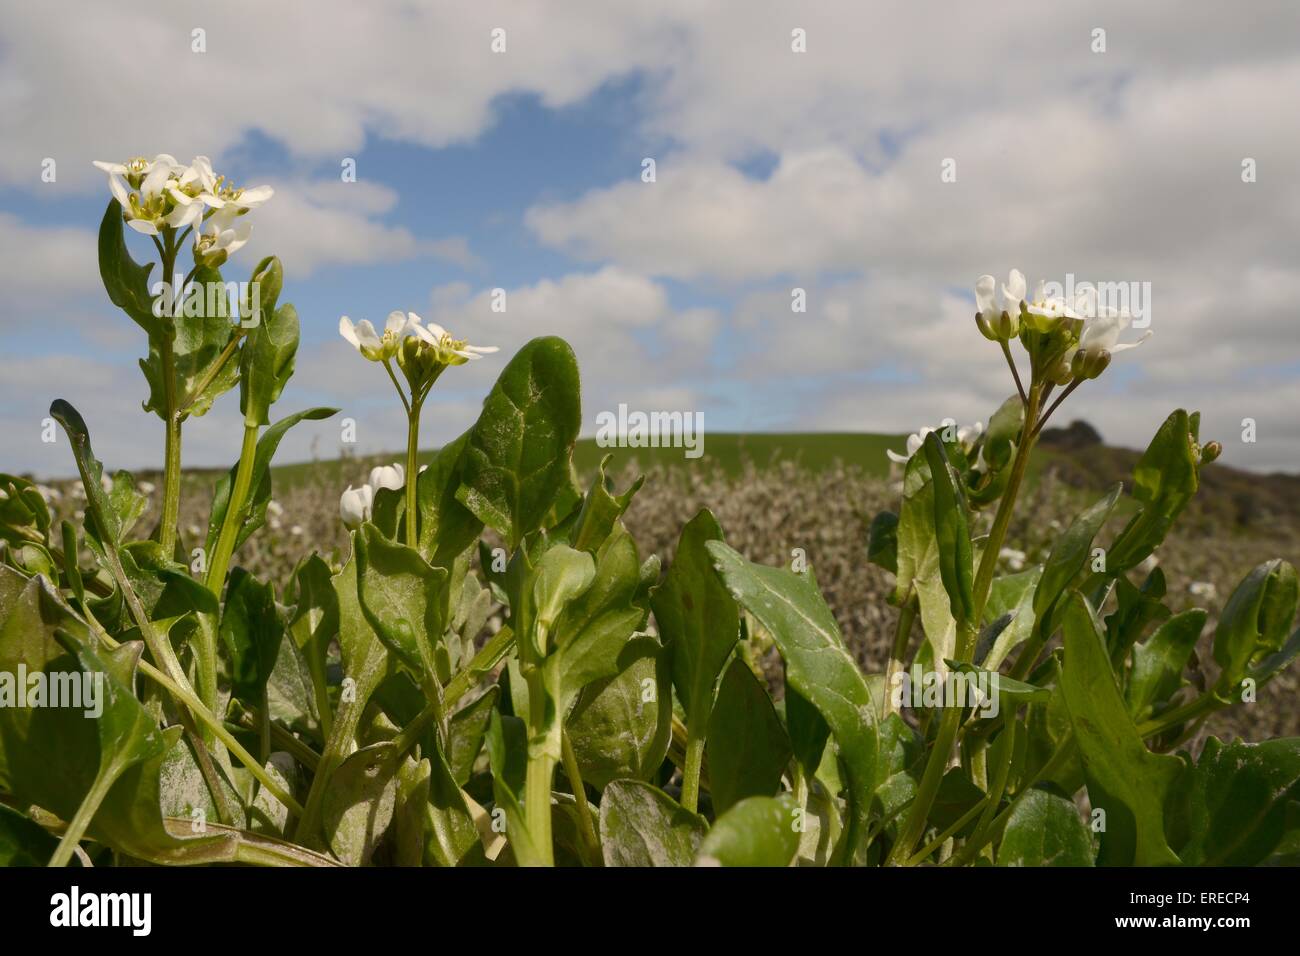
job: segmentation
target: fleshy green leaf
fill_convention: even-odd
[[[462,482],[455,497],[484,523],[507,537],[511,551],[543,521],[557,492],[570,480],[570,458],[581,423],[580,392],[577,364],[571,349],[561,338],[547,337],[532,340],[521,349],[501,373],[468,440],[461,463]]]
[[[878,745],[877,712],[865,681],[845,647],[837,626],[818,589],[810,571],[803,574],[753,564],[719,541],[706,544],[716,569],[730,591],[769,632],[785,660],[787,679],[797,692],[816,707],[830,727],[848,775],[850,812],[843,858],[851,861],[864,830],[874,788]]]
[[[1133,647],[1133,663],[1128,686],[1129,709],[1134,719],[1140,721],[1150,715],[1153,705],[1168,700],[1183,684],[1182,675],[1194,647],[1205,626],[1207,614],[1204,610],[1194,608],[1169,618],[1146,642]]]
[[[939,570],[949,599],[953,617],[959,621],[970,621],[974,613],[972,553],[965,503],[959,490],[962,486],[949,463],[939,433],[931,432],[925,439],[924,447],[931,474],[934,493],[934,523],[939,555]]]
[[[799,849],[800,837],[795,801],[790,793],[777,796],[753,796],[740,801],[717,819],[700,845],[696,860],[697,865],[713,865],[729,867],[784,867],[791,863]]]
[[[1065,653],[1061,682],[1080,752],[1092,808],[1105,811],[1105,829],[1097,862],[1102,865],[1175,865],[1180,861],[1167,844],[1164,829],[1164,809],[1168,793],[1184,768],[1179,758],[1150,753],[1139,735],[1124,705],[1095,616],[1084,598],[1076,592],[1069,597],[1063,621]]]
[[[1280,649],[1294,621],[1298,598],[1296,570],[1287,562],[1276,559],[1257,565],[1234,590],[1224,609],[1215,632],[1213,651],[1215,660],[1222,670],[1216,692],[1222,699],[1227,699],[1246,673],[1253,658]]]
[[[355,536],[355,546],[360,606],[367,621],[388,649],[417,674],[433,675],[433,646],[442,639],[447,613],[447,569],[434,567],[427,563],[415,549],[388,540],[368,521]]]
[[[289,303],[262,314],[259,322],[249,333],[240,351],[240,410],[244,417],[246,425],[269,425],[269,409],[278,399],[285,385],[293,373],[299,338],[299,321],[295,308]]]
[[[1043,630],[1049,627],[1049,613],[1060,596],[1084,567],[1090,555],[1094,539],[1109,517],[1123,489],[1122,484],[1117,483],[1107,495],[1077,515],[1067,530],[1057,540],[1043,568],[1033,599],[1033,615]]]
[[[606,866],[658,867],[691,865],[707,830],[707,823],[703,817],[688,811],[657,788],[639,780],[615,780],[604,789],[600,806],[599,831],[603,858]]]
[[[716,680],[739,635],[739,611],[736,602],[714,572],[712,559],[706,549],[710,542],[723,542],[723,531],[710,511],[702,510],[683,527],[672,563],[662,584],[652,592],[651,601],[659,631],[672,657],[673,684],[688,718],[702,734],[708,723]]]
[[[772,797],[780,788],[782,775],[792,756],[790,740],[766,690],[742,659],[734,658],[721,679],[709,724],[706,753],[714,814],[722,814],[746,797]]]
[[[1023,796],[1010,814],[997,854],[997,865],[1037,867],[1054,866],[1089,867],[1093,865],[1094,853],[1090,836],[1073,802],[1044,790],[1032,789]]]

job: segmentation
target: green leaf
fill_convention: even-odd
[[[752,796],[738,802],[717,819],[700,845],[696,861],[698,865],[733,867],[784,867],[791,863],[799,849],[800,837],[797,806],[792,795],[787,793],[779,796]]]
[[[706,750],[709,784],[715,814],[722,814],[746,797],[772,797],[780,788],[782,775],[792,756],[791,743],[766,690],[743,660],[734,658],[721,679],[709,724]]]
[[[203,267],[195,273],[191,294],[202,303],[202,307],[181,311],[189,297],[178,303],[176,315],[170,321],[173,332],[171,342],[175,397],[178,406],[185,409],[181,420],[191,415],[201,416],[209,410],[214,401],[237,383],[239,375],[239,361],[227,359],[219,370],[214,368],[216,361],[237,333],[232,322],[223,278],[217,269]],[[144,404],[145,409],[165,419],[167,406],[167,385],[160,336],[150,339],[149,356],[138,363],[150,386],[150,396]],[[211,377],[200,393],[196,391],[210,373]]]
[[[875,516],[869,530],[867,557],[868,561],[892,573],[897,574],[898,568],[898,536],[899,516],[893,512],[882,511]]]
[[[473,701],[463,706],[451,717],[449,724],[447,750],[447,760],[453,779],[462,787],[468,782],[476,760],[479,754],[491,715],[500,693],[499,685],[493,685]]]
[[[1140,722],[1150,715],[1154,705],[1169,700],[1183,685],[1182,675],[1195,645],[1205,626],[1207,614],[1204,610],[1194,608],[1174,616],[1165,621],[1147,641],[1134,647],[1132,668],[1127,691],[1130,712],[1134,719]]]
[[[98,237],[98,254],[100,273],[110,301],[121,309],[153,339],[161,335],[164,322],[153,314],[153,297],[150,293],[148,279],[153,263],[141,266],[134,262],[126,247],[123,211],[118,201],[114,199],[109,202],[102,220]],[[165,281],[172,282],[171,277],[164,277]]]
[[[285,385],[293,373],[299,338],[299,321],[295,308],[289,303],[261,316],[261,321],[249,333],[240,351],[240,410],[246,425],[269,425],[269,408],[278,400]]]
[[[1018,395],[1013,395],[1004,401],[991,418],[984,438],[983,459],[992,472],[1002,471],[1011,461],[1024,424],[1024,405]]]
[[[523,721],[516,717],[502,716],[498,711],[492,710],[486,737],[487,750],[493,783],[494,805],[505,813],[507,837],[517,863],[522,866],[539,865],[548,857],[534,842],[525,821],[522,801],[527,769],[528,733]]]
[[[441,641],[446,624],[448,597],[447,586],[448,570],[429,565],[415,549],[388,540],[368,521],[355,536],[359,604],[367,621],[388,649],[416,673],[435,678],[432,647]]]
[[[86,530],[106,546],[115,550],[121,539],[121,521],[101,483],[103,468],[94,455],[87,426],[79,412],[69,403],[59,398],[50,405],[50,414],[63,428],[69,440],[87,498],[86,519]]]
[[[962,484],[949,463],[939,433],[932,432],[925,438],[924,449],[931,473],[934,492],[934,522],[939,554],[939,569],[950,603],[952,615],[957,621],[970,621],[974,614],[972,552],[964,499],[960,490]]]
[[[1178,409],[1168,417],[1135,467],[1133,496],[1142,506],[1108,549],[1108,574],[1117,575],[1138,565],[1160,544],[1177,517],[1199,488],[1199,452],[1196,445],[1199,416]]]
[[[0,472],[0,539],[18,547],[30,540],[30,535],[36,535],[43,541],[48,541],[48,531],[51,521],[48,507],[36,486],[29,480]]]
[[[815,776],[821,763],[830,732],[830,728],[817,708],[792,687],[787,678],[785,683],[784,716],[787,733],[794,756],[801,766],[806,777],[810,779]]]
[[[230,655],[232,694],[251,706],[261,707],[264,702],[266,684],[278,658],[284,627],[276,606],[272,586],[260,582],[242,568],[235,568],[231,573],[219,629],[220,636]]]
[[[425,849],[426,861],[445,867],[460,866],[474,856],[473,851],[480,846],[479,835],[464,794],[454,777],[442,752],[435,748],[428,756],[430,763],[430,791]]]
[[[1292,565],[1279,558],[1257,565],[1235,589],[1224,608],[1215,632],[1213,653],[1222,673],[1214,691],[1222,699],[1229,699],[1253,660],[1281,648],[1294,620],[1298,596],[1296,571]]]
[[[245,515],[236,539],[236,550],[264,523],[268,505],[272,497],[272,480],[271,463],[281,441],[289,429],[303,420],[319,421],[330,417],[338,412],[338,408],[316,407],[292,414],[278,421],[261,434],[257,441],[250,485],[252,491],[245,506]],[[205,548],[208,554],[212,554],[229,506],[230,495],[238,467],[237,462],[215,485]]]
[[[1152,754],[1145,746],[1125,708],[1095,616],[1083,596],[1075,592],[1069,597],[1063,621],[1065,655],[1061,682],[1082,760],[1090,801],[1094,809],[1104,810],[1106,816],[1098,863],[1102,865],[1175,865],[1180,861],[1167,844],[1164,829],[1164,808],[1167,796],[1182,771],[1182,762],[1176,757]]]
[[[1049,613],[1060,596],[1085,566],[1090,556],[1094,539],[1109,517],[1123,489],[1122,483],[1117,483],[1108,494],[1077,515],[1065,533],[1058,538],[1043,568],[1033,599],[1033,616],[1039,623],[1040,630],[1050,627]]]
[[[577,516],[570,537],[570,543],[574,548],[594,553],[611,533],[616,523],[629,506],[632,499],[644,482],[644,476],[639,476],[624,494],[615,496],[611,492],[613,481],[606,476],[606,469],[613,455],[608,453],[600,463],[597,474]]]
[[[58,841],[40,826],[17,811],[0,803],[0,867],[41,867],[46,865],[56,850]]]
[[[865,829],[875,783],[878,742],[877,712],[866,683],[844,645],[833,615],[827,607],[810,572],[802,574],[752,564],[721,542],[714,541],[706,545],[715,567],[728,588],[771,635],[785,661],[788,683],[820,712],[833,733],[848,776],[850,812],[844,851],[846,860],[852,860]]]
[[[545,517],[557,492],[569,481],[571,456],[581,423],[579,375],[572,349],[561,338],[545,337],[532,340],[521,349],[501,373],[468,440],[461,463],[462,481],[455,497],[488,526],[506,536],[510,550],[516,549],[525,536],[538,528]]]
[[[1017,573],[998,577],[993,580],[985,610],[985,620],[990,624],[1009,614],[1011,619],[992,635],[992,643],[985,653],[983,634],[974,659],[982,666],[991,670],[997,669],[1012,651],[1032,635],[1036,623],[1033,602],[1043,569],[1040,565]]]
[[[1268,858],[1284,837],[1300,799],[1300,738],[1274,739],[1255,744],[1238,742],[1225,745],[1213,737],[1209,738],[1194,769],[1190,769],[1180,784],[1176,797],[1184,812],[1189,840],[1179,853],[1185,864],[1208,866],[1254,866]]]
[[[691,866],[707,830],[707,823],[703,817],[686,810],[659,789],[639,780],[615,780],[607,786],[602,795],[599,817],[599,834],[605,866],[647,867]]]
[[[652,592],[651,602],[659,631],[672,657],[673,684],[687,716],[702,733],[707,726],[712,705],[714,685],[739,636],[739,611],[736,602],[714,572],[712,558],[706,550],[710,542],[723,542],[723,531],[711,512],[703,508],[682,530],[672,563],[662,584]]]
[[[345,758],[333,775],[323,801],[322,816],[325,833],[331,850],[345,865],[358,866],[369,863],[392,822],[396,804],[398,760],[393,745],[386,742],[364,747]]]
[[[417,476],[417,504],[420,516],[419,535],[419,551],[435,566],[450,567],[452,561],[474,543],[483,529],[483,523],[456,498],[461,483],[463,454],[471,434],[467,432],[440,450],[433,462]]]
[[[667,656],[655,638],[643,637],[629,641],[620,656],[620,670],[616,675],[595,681],[583,688],[565,722],[565,733],[569,736],[584,782],[600,790],[617,778],[648,780],[659,769],[667,752],[671,736],[672,702]]]
[[[1093,865],[1094,853],[1089,833],[1072,801],[1044,790],[1031,789],[1019,801],[1008,819],[997,854],[996,865],[1038,867],[1052,866],[1089,867]]]
[[[554,646],[558,645],[558,620],[568,605],[591,588],[596,576],[596,562],[590,554],[558,544],[543,555],[532,578],[532,604],[536,621],[544,643],[539,645],[534,634],[522,647],[538,660],[547,657]],[[521,659],[530,660],[526,653]]]

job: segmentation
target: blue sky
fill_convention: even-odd
[[[829,2],[800,10],[781,3],[547,3],[317,4],[311,20],[253,3],[140,3],[122,17],[88,2],[58,18],[15,0],[0,0],[0,274],[7,291],[0,313],[0,470],[68,474],[68,450],[38,441],[49,400],[65,396],[86,412],[99,454],[115,467],[157,464],[162,424],[137,411],[145,393],[137,329],[108,303],[95,273],[93,234],[108,198],[104,178],[89,162],[167,151],[184,161],[201,153],[240,184],[271,183],[277,196],[252,214],[253,239],[224,271],[233,280],[269,252],[279,255],[304,328],[297,371],[279,410],[333,403],[358,420],[361,453],[401,447],[403,430],[387,380],[337,337],[339,315],[380,321],[392,309],[411,310],[504,353],[443,379],[423,432],[433,444],[465,428],[505,357],[535,334],[561,334],[573,343],[583,369],[585,431],[606,408],[703,411],[707,429],[910,431],[943,418],[986,419],[1012,387],[998,352],[974,332],[972,283],[982,273],[1152,282],[1154,338],[1073,397],[1062,418],[1087,417],[1112,441],[1141,446],[1174,406],[1200,407],[1229,464],[1294,471],[1300,464],[1300,355],[1291,326],[1300,283],[1295,222],[1300,213],[1300,133],[1285,123],[1300,76],[1293,4],[1261,2],[1250,25],[1226,11],[1187,17],[1174,2],[1053,10],[1018,0],[991,10]],[[237,402],[232,395],[186,429],[186,462],[221,466],[238,452]],[[298,428],[281,452],[286,459],[338,453],[336,423]],[[486,308],[491,289],[507,290],[507,314]],[[1244,418],[1258,420],[1258,443],[1238,440]],[[508,32],[506,53],[489,50],[489,31]],[[358,182],[339,180],[343,158],[356,159]],[[805,289],[807,313],[790,312],[792,288]],[[657,182],[640,181],[642,158],[656,159]],[[793,28],[807,30],[807,53],[790,50]],[[44,158],[57,160],[56,182],[39,179]],[[957,182],[941,182],[940,164],[952,159]],[[1255,182],[1241,177],[1245,157],[1259,166]]]

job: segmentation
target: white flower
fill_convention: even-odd
[[[202,216],[203,205],[194,201],[178,202],[172,192],[178,184],[178,177],[185,169],[170,154],[159,154],[152,160],[134,159],[125,164],[116,164],[97,161],[93,164],[108,173],[110,190],[121,206],[128,225],[136,231],[149,235],[157,235],[161,226],[183,228],[197,223]]]
[[[230,255],[242,248],[249,240],[251,233],[251,224],[228,207],[215,211],[203,224],[195,239],[194,254],[196,261],[215,268],[225,263]]]
[[[999,559],[1004,560],[1012,571],[1017,572],[1023,570],[1027,556],[1025,552],[1020,550],[1008,547],[1002,547],[999,552]]]
[[[1001,298],[996,295],[997,282],[992,275],[981,276],[976,282],[977,322],[984,336],[996,341],[1006,341],[1018,334],[1021,305],[1025,298],[1026,286],[1025,276],[1018,269],[1012,269],[1007,282],[1001,285]]]
[[[299,525],[293,525],[290,529],[290,534],[294,536],[300,536],[304,533],[304,529]]]
[[[438,361],[444,365],[457,365],[478,359],[483,355],[497,352],[499,348],[492,346],[478,346],[470,345],[464,340],[456,339],[440,325],[430,322],[426,325],[420,317],[413,313],[407,313],[409,328],[418,338],[436,350]]]
[[[373,506],[373,489],[368,485],[363,485],[354,490],[350,485],[340,497],[340,515],[343,522],[350,530],[356,530],[364,522],[371,518]]]
[[[1209,582],[1196,581],[1192,582],[1188,585],[1188,591],[1194,596],[1212,600],[1217,596],[1217,589],[1213,583]]]
[[[890,460],[904,465],[914,455],[920,450],[924,442],[925,437],[935,429],[926,426],[908,436],[906,443],[906,455],[899,454],[888,448],[886,453]]]
[[[388,317],[383,335],[379,335],[367,319],[354,324],[348,316],[341,316],[339,323],[339,334],[357,349],[366,358],[371,361],[383,361],[392,357],[398,350],[401,338],[409,331],[409,323],[403,312],[393,311]]]
[[[154,483],[147,481],[140,481],[137,485],[137,489],[141,494],[148,495],[153,494],[156,489],[156,487]]]
[[[405,483],[404,469],[402,465],[395,463],[391,466],[379,466],[372,469],[369,476],[368,485],[376,493],[381,489],[401,490]]]
[[[283,515],[284,509],[280,503],[272,499],[267,502],[267,512],[274,517],[279,517]]]
[[[976,422],[971,425],[957,427],[954,419],[946,418],[940,424],[939,428],[945,430],[955,428],[956,441],[968,452],[983,433],[984,427],[982,422]],[[901,464],[905,463],[920,450],[924,443],[926,436],[937,430],[927,426],[908,436],[906,443],[906,456],[887,449],[886,453],[890,460]]]
[[[1149,329],[1136,342],[1120,343],[1119,339],[1122,333],[1132,324],[1133,318],[1130,314],[1105,307],[1097,317],[1087,321],[1079,341],[1079,350],[1089,357],[1098,355],[1103,351],[1113,354],[1136,347],[1149,338],[1153,334]]]

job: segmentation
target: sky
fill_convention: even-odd
[[[336,332],[340,314],[380,323],[392,309],[411,311],[502,352],[442,377],[424,412],[423,439],[434,446],[467,428],[507,357],[535,335],[560,334],[573,345],[582,370],[584,435],[608,409],[703,412],[706,431],[909,431],[945,419],[984,420],[1013,389],[999,351],[975,331],[974,280],[1016,268],[1036,279],[1150,283],[1150,339],[1076,392],[1057,415],[1091,421],[1111,443],[1142,447],[1174,407],[1202,410],[1202,438],[1223,441],[1225,463],[1252,470],[1300,470],[1300,123],[1300,5],[1281,2],[897,3],[684,0],[372,3],[0,2],[0,470],[57,477],[74,470],[66,442],[40,440],[50,400],[65,397],[82,411],[108,467],[160,467],[163,423],[144,414],[143,335],[105,296],[95,261],[95,232],[110,194],[93,160],[205,155],[234,182],[275,186],[275,198],[252,213],[253,238],[222,271],[243,280],[263,255],[278,254],[303,327],[296,371],[272,417],[314,405],[335,405],[356,421],[359,454],[403,448],[405,419],[382,368],[361,360]],[[227,466],[239,453],[238,398],[232,393],[185,427],[185,464]],[[298,425],[280,448],[284,462],[339,453],[338,420]],[[793,289],[804,289],[807,312],[791,311]],[[148,240],[132,238],[137,260],[152,254]],[[492,290],[505,289],[505,312],[492,311]],[[1244,419],[1254,420],[1255,442],[1242,441]]]

